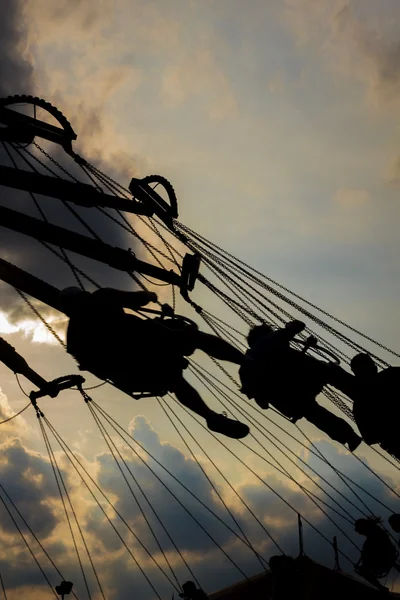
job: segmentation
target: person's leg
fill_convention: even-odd
[[[174,383],[171,388],[179,402],[184,405],[184,406],[198,415],[206,419],[210,417],[214,412],[209,408],[195,388],[188,383],[183,377],[179,377]]]
[[[243,363],[244,358],[244,354],[233,346],[228,342],[214,335],[199,331],[192,331],[188,333],[192,338],[196,347],[214,358],[231,362],[239,365]]]
[[[221,414],[215,412],[207,406],[196,389],[191,386],[183,377],[179,377],[174,382],[171,388],[179,402],[189,409],[205,419],[210,430],[221,433],[231,438],[238,439],[245,437],[249,432],[249,427],[239,421],[230,419]]]
[[[326,433],[330,438],[343,444],[348,443],[350,451],[353,451],[360,444],[362,440],[347,422],[332,413],[314,401],[314,402],[308,404],[304,415],[307,420],[311,422],[322,431]]]

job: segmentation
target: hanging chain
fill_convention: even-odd
[[[33,144],[45,157],[62,171],[66,175],[77,183],[80,183],[80,181],[66,169],[56,160],[48,153],[42,148],[34,141]]]
[[[17,288],[14,288],[16,291],[29,307],[42,323],[60,344],[67,351],[67,347],[65,343],[51,326],[34,306],[22,291]]]

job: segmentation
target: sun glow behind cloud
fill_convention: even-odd
[[[80,151],[126,185],[132,175],[143,175],[155,170],[169,177],[177,190],[184,222],[300,293],[390,345],[398,347],[399,329],[397,295],[399,242],[398,231],[399,205],[397,195],[399,144],[397,122],[398,95],[397,52],[398,28],[389,26],[398,20],[398,3],[388,0],[345,3],[320,0],[274,2],[252,1],[245,6],[239,0],[197,1],[77,1],[27,0],[22,8],[27,27],[23,53],[34,69],[33,81],[39,95],[61,107],[77,132]],[[221,511],[215,495],[207,487],[193,460],[151,402],[137,404],[116,396],[108,387],[95,392],[123,424],[131,422],[131,431],[174,467],[179,466],[183,477]],[[77,438],[90,470],[106,487],[142,534],[151,538],[117,474],[112,458],[71,392],[68,401],[45,404],[73,445]],[[215,456],[264,523],[271,527],[289,553],[298,551],[292,533],[296,517],[282,512],[282,504],[249,475],[245,476],[198,427],[197,439]],[[124,454],[143,477],[168,524],[177,527],[182,545],[211,589],[235,578],[216,555],[188,525],[186,538],[180,513],[150,481],[127,448]],[[91,539],[114,598],[124,598],[132,586],[132,569],[102,518],[85,498],[80,514],[94,535]],[[55,376],[70,371],[69,358],[53,351],[54,339],[42,323],[23,317],[13,321],[0,311],[0,333],[20,341],[22,351],[33,358],[32,367],[52,367]],[[2,457],[11,456],[8,475],[12,484],[19,466],[29,464],[29,476],[18,491],[22,498],[35,490],[37,503],[49,466],[44,456],[9,442],[2,447]],[[320,511],[306,501],[296,486],[246,455],[245,459],[313,521],[323,523]],[[323,441],[325,453],[359,481],[364,475],[352,457]],[[70,564],[64,547],[56,545],[66,532],[64,523],[46,539],[54,546],[57,559]],[[221,481],[219,489],[238,517],[247,515],[237,498]],[[60,522],[63,514],[56,499],[51,500],[47,484],[41,516],[50,507]],[[369,489],[390,504],[394,499],[371,479],[366,478]],[[59,331],[66,325],[50,314],[47,321]],[[81,500],[82,492],[70,474],[76,499]],[[1,397],[1,408],[6,417],[13,412]],[[221,534],[230,551],[236,544],[225,534]],[[143,411],[157,427],[156,432],[138,412]],[[14,572],[13,578],[19,596],[24,593]],[[270,544],[261,533],[259,546]],[[328,535],[337,533],[324,522]],[[17,542],[3,532],[3,540]],[[245,521],[252,534],[255,525]],[[30,570],[26,578],[36,580]],[[296,468],[296,480],[303,482]]]
[[[21,331],[28,340],[35,343],[44,343],[52,345],[58,345],[58,342],[55,337],[44,324],[36,320],[21,319],[17,324],[11,323],[6,314],[0,311],[0,334],[13,334]],[[57,331],[57,333],[63,335],[65,328],[65,318],[60,319],[54,316],[48,316],[46,319],[47,323]]]

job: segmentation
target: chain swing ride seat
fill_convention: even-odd
[[[177,199],[173,186],[161,175],[151,175],[142,179],[132,178],[130,186],[133,199],[108,194],[89,184],[52,177],[33,171],[21,170],[0,165],[0,181],[6,186],[55,198],[85,207],[103,207],[149,217],[156,215],[169,229],[173,229],[178,213]],[[183,256],[180,273],[164,269],[137,259],[131,251],[113,247],[103,242],[26,215],[2,206],[0,208],[2,225],[46,243],[54,244],[124,271],[135,271],[178,287],[183,298],[189,300],[188,293],[194,289],[200,266],[200,258],[196,253]],[[0,142],[31,145],[37,137],[57,144],[63,148],[86,173],[90,171],[96,176],[96,169],[72,149],[72,143],[77,137],[70,124],[60,111],[44,100],[24,95],[0,99]],[[88,361],[86,356],[81,364],[81,368],[92,372],[103,379],[107,379],[134,397],[152,396],[165,394],[169,390],[166,382],[177,369],[168,353],[162,358],[163,368],[158,370],[162,384],[154,386],[156,377],[149,367],[150,359],[146,360],[136,352],[138,363],[135,375],[138,388],[132,389],[131,377],[124,376],[122,370],[101,360]],[[51,287],[3,260],[3,279],[59,310]],[[169,316],[159,313],[153,324],[163,321],[163,327],[171,330],[179,323],[188,327],[197,327],[194,322],[177,315]],[[37,108],[46,111],[62,128],[37,119]],[[34,107],[34,118],[12,109],[21,105]],[[169,201],[164,200],[153,186],[160,186],[166,192]],[[180,372],[188,365],[182,356],[177,356]],[[59,168],[64,169],[42,149],[36,145],[39,150]],[[127,372],[132,372],[132,362]]]
[[[302,352],[292,346],[276,351],[272,350],[266,361],[249,360],[240,373],[243,384],[242,390],[263,409],[267,409],[271,405],[294,424],[300,419],[304,418],[326,434],[332,439],[344,445],[347,443],[350,450],[354,451],[361,442],[361,439],[347,422],[328,410],[317,402],[316,398],[330,381],[331,375],[331,365],[339,365],[340,361],[336,355],[329,350],[319,347],[316,338],[312,337],[307,340],[293,340],[294,344],[303,345]],[[318,359],[306,353],[310,350],[317,354]],[[321,362],[320,358],[327,359]]]
[[[309,341],[294,339],[293,343],[304,347],[302,350],[292,347],[275,353],[272,351],[265,364],[259,364],[255,361],[246,361],[239,371],[242,384],[242,391],[250,398],[254,398],[261,408],[267,408],[270,403],[288,419],[295,422],[304,416],[304,407],[321,392],[328,381],[329,365],[333,364],[340,365],[340,359],[332,352],[315,344],[310,345]],[[318,358],[308,355],[309,351],[317,354]]]
[[[397,562],[399,553],[389,535],[380,525],[380,519],[375,519],[367,518],[365,519],[358,519],[355,523],[355,531],[360,534],[366,536],[366,540],[363,545],[358,563],[354,566],[356,573],[363,577],[368,581],[383,591],[389,591],[385,588],[377,581],[386,577],[394,567],[398,572],[400,568]]]
[[[78,342],[79,352],[73,354],[79,364],[79,369],[89,371],[97,377],[109,382],[122,391],[135,399],[139,399],[165,395],[172,390],[173,382],[179,377],[189,364],[185,357],[193,353],[196,347],[190,339],[190,331],[198,331],[198,325],[187,317],[175,314],[170,306],[164,304],[160,310],[141,308],[136,311],[145,315],[157,315],[152,318],[143,319],[133,315],[125,315],[125,323],[124,342],[119,338],[117,344],[113,339],[107,351],[104,351],[105,341],[101,336],[92,336],[90,341],[85,333]],[[140,343],[136,344],[136,349],[132,350],[135,341],[129,340],[131,336],[140,338]]]

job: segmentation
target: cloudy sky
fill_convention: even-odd
[[[395,0],[250,0],[245,4],[239,0],[5,0],[0,27],[0,95],[31,93],[54,103],[69,119],[78,135],[76,150],[127,186],[131,177],[157,172],[171,179],[178,195],[181,221],[306,298],[395,350],[400,351],[399,291],[400,81],[399,3]],[[179,408],[177,414],[200,445],[179,425],[185,439],[258,552],[267,558],[278,550],[258,521],[286,553],[297,554],[296,517],[283,498],[330,540],[336,534],[345,555],[355,561],[362,540],[354,537],[350,520],[368,509],[387,518],[390,509],[399,510],[398,497],[340,446],[331,444],[312,427],[301,427],[335,465],[384,504],[378,504],[347,481],[347,485],[308,449],[300,446],[267,421],[262,423],[290,447],[296,466],[254,428],[256,439],[248,442],[269,464],[245,447],[220,438],[241,460],[237,460]],[[169,538],[139,492],[138,498],[180,582],[192,577],[175,550],[171,537],[204,589],[209,592],[262,570],[259,561],[234,533],[239,530],[156,400],[136,403],[108,388],[100,388],[92,396],[213,512],[214,516],[136,445],[137,455],[122,442],[119,450],[169,533]],[[140,598],[172,597],[173,587],[153,559],[175,580],[84,402],[72,392],[40,404],[45,413],[133,531],[127,529],[102,497],[104,512],[95,504],[100,495],[91,483],[92,496],[55,443],[54,448],[73,505],[83,528],[106,598],[120,600],[133,591]],[[1,427],[0,494],[8,493],[65,578],[74,581],[79,599],[87,595],[44,442],[33,410]],[[50,378],[76,370],[75,364],[4,287],[2,294],[1,332],[43,376]],[[0,571],[11,597],[48,598],[52,594],[5,508],[1,508]],[[31,254],[25,241],[2,235],[1,250],[56,285],[72,284],[67,271],[51,269],[38,248]],[[6,417],[21,409],[26,401],[12,374],[1,367],[1,413]],[[333,565],[330,545],[306,522],[305,549],[311,557]],[[398,472],[367,449],[358,451],[398,493]],[[60,578],[31,537],[25,524],[18,521],[53,586]],[[342,514],[324,508],[335,524],[300,492],[300,483]],[[92,275],[125,287],[130,282],[94,264]],[[92,598],[102,597],[79,540]],[[213,537],[208,537],[149,469],[153,470]],[[228,484],[233,485],[258,519],[253,518]],[[202,452],[203,447],[225,475],[225,481]],[[16,199],[3,190],[0,201],[11,206]],[[335,486],[330,499],[316,486],[328,490],[327,480]],[[126,242],[114,232],[108,231],[110,243]],[[127,470],[123,471],[136,494],[138,488]],[[155,592],[135,563],[132,554],[154,586]],[[351,563],[342,557],[342,567],[351,573]],[[116,529],[129,546],[132,556],[122,545]],[[287,468],[294,481],[281,474]],[[305,441],[295,428],[290,432]]]

